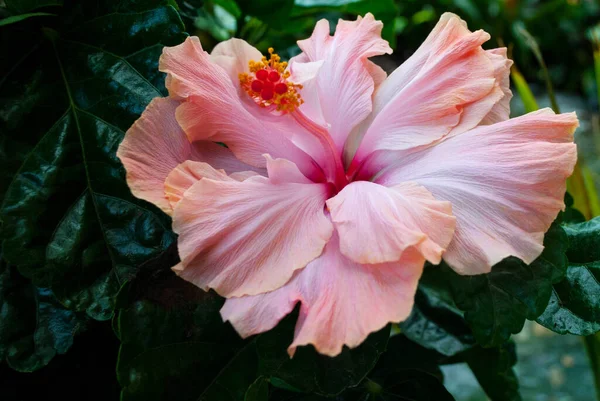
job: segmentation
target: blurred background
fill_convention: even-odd
[[[600,0],[376,0],[177,0],[189,33],[199,36],[208,51],[218,42],[234,37],[241,37],[264,52],[271,46],[285,59],[300,53],[295,41],[309,37],[316,20],[323,18],[330,20],[333,29],[338,18],[348,18],[369,12],[384,22],[383,37],[389,41],[394,51],[393,55],[378,57],[375,61],[390,73],[413,53],[423,41],[443,13],[449,11],[460,15],[472,30],[485,29],[493,38],[484,46],[488,48],[506,46],[515,64],[511,76],[514,96],[511,106],[512,117],[543,107],[551,107],[558,112],[576,111],[582,125],[576,134],[580,158],[578,168],[569,183],[569,190],[576,200],[575,206],[589,218],[600,214],[597,191],[600,186],[600,85]],[[532,322],[528,322],[522,332],[515,337],[519,359],[517,366],[523,398],[528,401],[594,401],[593,380],[583,341],[579,337],[558,335]],[[467,366],[452,365],[444,368],[447,388],[461,401],[480,401],[487,400]]]

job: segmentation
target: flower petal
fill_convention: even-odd
[[[418,50],[383,82],[374,96],[372,114],[353,135],[363,138],[355,156],[355,164],[361,162],[372,152],[383,149],[402,150],[427,144],[451,133],[456,134],[474,127],[486,116],[503,95],[501,91],[495,92],[494,66],[489,56],[480,46],[491,37],[484,31],[470,32],[463,21],[454,14],[445,13],[432,32]],[[359,140],[354,138],[348,142],[355,145]]]
[[[340,253],[337,235],[335,233],[321,256],[299,272],[283,287],[270,293],[247,297],[228,299],[220,312],[224,321],[229,321],[243,338],[272,329],[282,318],[293,310],[296,303],[301,302],[300,313],[296,326],[294,339],[287,352],[292,356],[298,346],[312,344],[322,354],[336,356],[341,352],[344,345],[353,348],[361,344],[369,334],[381,329],[390,322],[399,322],[407,318],[411,311],[418,282],[423,270],[424,260],[416,250],[407,250],[398,262],[373,265],[364,265],[353,262]]]
[[[318,163],[327,167],[327,161],[320,155],[314,155],[317,161],[295,145],[293,141],[294,136],[304,136],[306,141],[319,142],[306,129],[301,126],[289,115],[276,115],[254,103],[247,94],[240,90],[240,86],[233,83],[225,69],[211,61],[211,57],[203,50],[197,37],[188,37],[184,43],[174,47],[165,47],[160,60],[160,70],[167,73],[167,86],[172,97],[186,99],[177,109],[176,114],[177,121],[192,141],[201,140],[208,140],[225,143],[241,161],[259,168],[265,167],[264,152],[276,157],[283,157],[297,164],[304,174],[317,182],[322,176],[322,170]],[[312,149],[321,149],[318,145]]]
[[[498,48],[485,51],[492,62],[494,67],[494,73],[496,80],[496,85],[502,94],[502,98],[494,106],[481,122],[482,125],[487,125],[508,120],[510,113],[510,102],[512,98],[512,93],[510,89],[510,69],[513,63],[510,59],[507,58],[507,48]]]
[[[480,127],[424,148],[402,153],[388,152],[387,157],[397,162],[374,180],[380,184],[390,186],[408,180],[417,182],[429,190],[437,199],[450,201],[457,220],[454,238],[443,257],[460,274],[475,274],[489,272],[492,266],[507,256],[515,256],[530,264],[542,251],[543,236],[564,205],[563,199],[566,179],[572,172],[576,161],[576,146],[571,142],[578,122],[574,113],[555,115],[549,108],[500,123]]]
[[[205,290],[212,288],[225,297],[258,294],[276,289],[285,284],[296,270],[301,269],[320,255],[333,230],[332,224],[324,213],[325,201],[329,195],[329,187],[325,184],[307,183],[306,179],[290,161],[273,160],[268,158],[269,174],[275,178],[255,176],[240,182],[227,177],[220,180],[202,178],[187,190],[175,209],[173,219],[173,230],[179,234],[178,246],[181,263],[173,268],[180,276]]]
[[[413,246],[419,250],[426,259],[435,264],[440,263],[442,253],[451,241],[455,225],[455,220],[450,203],[436,200],[426,189],[415,183],[405,182],[389,188],[367,181],[358,181],[350,184],[334,197],[327,201],[332,220],[340,237],[341,253],[357,263],[381,263],[398,261],[406,249]]]
[[[372,109],[372,96],[375,85],[374,79],[381,81],[382,69],[374,67],[368,58],[374,56],[392,52],[387,42],[381,38],[382,23],[375,20],[372,14],[368,13],[364,18],[359,16],[356,21],[339,21],[333,38],[329,34],[329,24],[327,20],[318,21],[311,38],[297,42],[304,53],[290,61],[291,71],[294,72],[296,63],[314,62],[322,60],[323,64],[315,78],[316,83],[311,85],[306,83],[302,95],[308,99],[318,98],[322,116],[329,125],[329,132],[340,154],[348,135],[356,125],[368,116]],[[309,105],[299,107],[301,111],[307,110],[307,116],[320,123],[319,114],[314,112],[314,101]]]
[[[250,170],[254,168],[238,161],[228,149],[208,141],[201,141],[191,144],[175,120],[175,111],[180,102],[167,98],[154,98],[141,116],[127,132],[123,141],[119,147],[117,154],[127,171],[127,182],[133,194],[138,197],[154,204],[170,215],[172,210],[164,192],[164,182],[171,170],[181,163],[189,159],[208,162],[217,168],[225,169],[228,173]]]
[[[164,184],[164,192],[173,210],[177,203],[183,198],[185,191],[202,178],[207,178],[219,181],[230,181],[232,180],[241,181],[260,174],[253,171],[234,172],[229,177],[223,169],[216,170],[207,163],[189,160],[180,164],[171,171],[167,177]]]
[[[257,61],[261,60],[262,56],[261,52],[242,39],[233,38],[219,43],[215,46],[210,54],[210,60],[214,63],[218,65],[226,71],[235,85],[239,87],[239,74],[248,72],[248,63],[252,60]]]

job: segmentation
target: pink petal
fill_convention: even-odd
[[[290,161],[268,159],[269,179],[258,175],[241,182],[225,178],[219,180],[203,178],[188,188],[174,210],[173,229],[179,235],[178,246],[181,263],[173,268],[180,276],[205,290],[212,288],[225,297],[258,294],[276,289],[285,284],[296,270],[301,269],[320,255],[333,230],[332,224],[324,213],[325,201],[329,195],[329,187],[325,184],[310,183]]]
[[[210,60],[224,69],[228,74],[234,84],[239,87],[239,74],[248,72],[248,64],[250,60],[260,61],[263,55],[255,48],[242,39],[232,38],[226,41],[218,43],[213,49],[210,55]]]
[[[228,173],[253,169],[235,158],[228,149],[211,142],[203,141],[191,144],[175,120],[175,110],[180,102],[167,98],[154,98],[141,116],[127,132],[124,139],[119,148],[117,154],[127,171],[127,182],[133,194],[137,197],[143,199],[156,205],[168,214],[172,212],[171,207],[164,193],[164,182],[171,170],[181,163],[189,159],[211,163],[217,168],[224,168]]]
[[[311,38],[297,42],[304,53],[290,61],[291,71],[295,70],[294,64],[323,60],[323,64],[315,78],[317,82],[313,85],[305,84],[302,96],[311,99],[311,103],[301,107],[301,111],[307,110],[307,115],[319,122],[318,113],[314,112],[315,104],[314,99],[318,98],[322,116],[329,125],[329,132],[340,154],[348,135],[354,127],[368,116],[372,109],[372,97],[376,81],[381,82],[383,70],[374,66],[367,58],[392,52],[387,42],[381,38],[382,23],[375,20],[372,14],[368,13],[364,18],[359,17],[356,21],[339,20],[334,37],[329,36],[329,23],[325,20],[318,21]]]
[[[299,108],[305,116],[320,126],[326,127],[327,123],[323,114],[318,89],[318,81],[316,78],[325,60],[309,61],[304,53],[291,59],[289,69],[291,76],[291,80],[296,83],[303,85],[301,92],[303,103]],[[301,62],[299,60],[306,60]]]
[[[496,80],[496,91],[500,90],[502,94],[501,100],[497,102],[488,114],[484,118],[481,122],[482,125],[487,125],[508,120],[510,113],[510,102],[512,98],[512,93],[510,89],[510,69],[513,63],[512,61],[507,58],[507,48],[498,48],[496,49],[488,50],[486,53],[490,58],[494,66],[494,73]]]
[[[483,31],[470,32],[463,21],[454,14],[445,13],[430,35],[417,51],[382,83],[374,97],[372,114],[353,135],[359,136],[348,142],[355,145],[362,138],[354,164],[362,162],[372,152],[383,149],[402,150],[427,144],[451,133],[456,134],[474,127],[486,116],[503,95],[501,90],[494,91],[496,80],[492,59],[480,46],[491,37]]]
[[[185,191],[202,178],[207,178],[218,181],[229,181],[234,180],[241,181],[260,174],[253,171],[234,172],[229,177],[223,169],[217,170],[206,163],[189,160],[180,164],[171,171],[167,177],[164,184],[164,193],[169,202],[172,209],[174,209],[177,203],[183,198]]]
[[[336,356],[341,352],[344,345],[353,348],[361,344],[369,334],[381,329],[390,322],[399,322],[407,318],[411,311],[418,282],[422,272],[424,260],[416,250],[407,250],[398,262],[373,265],[364,265],[353,262],[340,253],[337,235],[335,233],[321,256],[295,275],[285,286],[270,293],[247,297],[228,299],[220,312],[224,321],[229,321],[243,338],[272,329],[286,315],[291,312],[297,302],[301,303],[300,313],[296,326],[294,339],[287,352],[293,357],[296,347],[311,344],[322,354]]]
[[[167,86],[172,97],[187,99],[177,108],[176,115],[177,121],[192,141],[207,140],[226,143],[239,160],[253,166],[261,168],[265,166],[264,152],[276,157],[282,157],[295,162],[305,175],[316,181],[320,180],[323,173],[318,163],[327,168],[329,161],[319,154],[310,156],[293,143],[296,136],[305,136],[304,141],[317,141],[306,129],[301,126],[289,115],[276,115],[254,103],[246,93],[240,90],[240,86],[232,81],[226,70],[212,61],[208,54],[204,52],[197,37],[188,37],[184,43],[174,47],[165,47],[160,60],[160,70],[167,73]],[[234,51],[233,44],[244,47],[237,41],[218,51],[219,55],[227,51]],[[310,149],[322,149],[316,145]],[[218,59],[224,56],[214,56]]]
[[[389,187],[408,180],[418,182],[430,191],[437,199],[450,201],[457,220],[454,237],[443,258],[460,274],[475,274],[489,272],[492,266],[507,256],[515,256],[530,264],[542,251],[543,236],[564,205],[565,180],[572,173],[576,160],[576,146],[571,142],[578,122],[574,113],[555,115],[549,108],[500,123],[480,127],[424,148],[402,153],[388,152],[386,157],[397,162],[376,178],[376,182]]]
[[[455,221],[450,203],[436,200],[426,189],[415,183],[405,182],[389,188],[367,181],[358,181],[350,184],[334,197],[326,201],[333,221],[340,238],[341,253],[355,262],[372,264],[398,261],[407,249],[413,246],[421,252],[424,257],[433,263],[439,263],[443,252],[450,242],[454,231]]]

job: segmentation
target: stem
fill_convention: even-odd
[[[600,401],[600,332],[595,334],[583,337],[583,341],[589,358],[593,377],[595,385],[596,395],[596,399]]]

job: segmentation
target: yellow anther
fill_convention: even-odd
[[[263,55],[260,61],[256,61],[252,60],[248,62],[249,73],[240,73],[238,77],[242,87],[254,100],[261,107],[267,108],[271,107],[278,111],[283,113],[292,112],[303,103],[298,91],[303,86],[289,81],[290,72],[286,70],[288,63],[284,61],[282,62],[280,56],[274,52],[274,50],[271,46],[268,50],[269,58]]]

